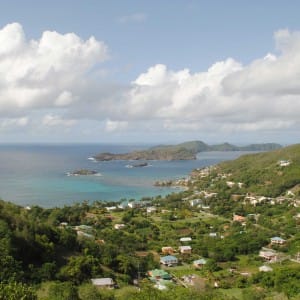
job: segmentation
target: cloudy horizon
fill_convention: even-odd
[[[125,78],[120,78],[114,64],[118,63],[117,49],[107,41],[96,36],[96,30],[90,30],[85,36],[79,33],[48,29],[43,30],[37,38],[27,34],[25,26],[20,22],[11,22],[0,27],[0,126],[1,142],[175,142],[179,142],[193,139],[211,143],[231,142],[236,143],[275,142],[289,144],[298,142],[300,125],[300,30],[292,30],[287,27],[275,28],[269,35],[274,44],[262,54],[246,61],[232,55],[215,57],[214,61],[205,68],[192,69],[188,66],[181,68],[154,57],[140,72]],[[134,13],[121,15],[113,20],[121,26],[141,26],[152,18],[148,12],[138,11]],[[123,66],[127,63],[122,61]]]

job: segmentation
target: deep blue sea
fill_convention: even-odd
[[[100,152],[107,152],[122,153],[147,148],[147,146],[120,145],[94,144],[40,145],[0,145],[0,198],[21,205],[38,205],[44,207],[51,207],[68,205],[86,200],[92,202],[97,200],[104,201],[117,201],[123,198],[140,200],[142,197],[164,195],[177,191],[173,188],[153,187],[155,180],[182,178],[195,168],[212,165],[222,161],[236,158],[246,152],[204,152],[199,154],[197,160],[189,161],[151,161],[149,167],[129,168],[125,166],[133,162],[123,161],[93,162],[87,158]],[[102,176],[67,176],[66,173],[83,168],[98,171]]]

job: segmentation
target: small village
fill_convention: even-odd
[[[287,190],[285,194],[277,197],[264,196],[253,193],[237,193],[241,190],[245,191],[244,183],[234,181],[232,174],[218,173],[217,167],[208,167],[201,169],[194,170],[188,178],[172,181],[172,185],[185,187],[184,191],[174,196],[169,204],[168,198],[162,199],[120,202],[103,208],[102,212],[110,220],[113,230],[127,232],[132,232],[133,223],[118,223],[124,213],[143,217],[147,222],[157,224],[161,227],[173,224],[183,228],[175,232],[183,232],[175,237],[174,232],[168,240],[161,239],[152,247],[148,245],[142,255],[152,254],[157,267],[153,269],[138,269],[133,282],[138,287],[143,278],[149,280],[157,290],[166,290],[178,285],[187,288],[193,287],[203,290],[205,286],[211,286],[216,289],[223,288],[233,281],[248,282],[250,277],[262,272],[271,272],[283,264],[300,264],[300,245],[292,254],[288,250],[288,246],[295,241],[296,235],[282,232],[283,236],[271,234],[278,233],[282,230],[272,230],[259,220],[266,217],[256,208],[277,207],[285,207],[294,212],[292,216],[297,233],[300,225],[300,204],[299,191]],[[226,241],[238,234],[242,236],[249,232],[253,235],[257,231],[263,232],[265,238],[260,248],[255,247],[239,257],[236,253],[231,253],[231,259],[219,258],[214,254],[200,255],[199,243],[212,243],[213,247],[219,247],[218,244],[226,245]],[[221,181],[228,192],[228,198],[223,200],[231,203],[232,208],[237,207],[239,211],[244,210],[244,214],[232,212],[231,217],[215,214],[214,209],[218,196],[215,185]],[[74,227],[78,237],[92,239],[101,244],[106,244],[105,239],[90,233],[95,232],[92,226],[80,225]],[[106,286],[112,288],[120,285],[112,278],[92,278],[92,283],[97,286]],[[199,235],[188,227],[193,223],[198,224],[205,223],[205,230]],[[279,161],[278,165],[284,168],[290,165],[290,161]],[[89,213],[85,216],[90,220],[97,219],[97,214]],[[205,180],[207,188],[199,189],[203,180]],[[247,264],[240,263],[239,260],[246,260]],[[139,258],[138,250],[134,255]],[[185,237],[184,233],[193,233]]]

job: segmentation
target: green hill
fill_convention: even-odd
[[[196,160],[196,153],[207,151],[266,151],[281,148],[281,145],[273,143],[258,144],[254,144],[246,146],[241,147],[225,143],[217,145],[209,145],[201,141],[190,141],[174,145],[161,145],[149,148],[148,150],[135,151],[128,153],[121,154],[107,153],[100,153],[94,156],[94,160],[95,159],[99,161],[120,160]]]
[[[268,152],[257,153],[257,154],[244,155],[234,161],[230,161],[219,164],[220,168],[223,172],[233,174],[229,177],[236,182],[242,182],[245,184],[249,191],[254,192],[268,196],[277,196],[299,184],[300,184],[300,144],[294,145]]]

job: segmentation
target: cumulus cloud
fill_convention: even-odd
[[[124,121],[113,121],[109,119],[107,119],[105,127],[106,131],[110,132],[117,131],[122,131],[128,128],[128,122]]]
[[[0,41],[1,45],[0,54],[0,116],[15,115],[22,113],[26,110],[30,110],[40,108],[49,108],[57,106],[69,106],[77,96],[72,94],[76,91],[76,87],[85,84],[85,75],[94,65],[104,61],[108,58],[108,49],[106,45],[92,37],[85,41],[81,40],[75,33],[70,33],[62,35],[56,32],[45,31],[39,40],[27,40],[21,25],[17,23],[13,23],[5,26],[0,32]]]
[[[68,119],[64,119],[60,116],[51,114],[48,114],[43,117],[42,122],[41,122],[43,126],[50,127],[54,126],[69,127],[74,125],[75,123],[76,125],[76,120]]]
[[[21,24],[15,23],[6,26],[0,30],[0,128],[28,126],[29,118],[44,115],[40,123],[46,128],[72,127],[81,122],[95,121],[102,126],[103,132],[121,132],[149,130],[156,130],[160,135],[164,132],[198,132],[200,137],[202,133],[211,131],[223,133],[238,132],[242,133],[260,131],[283,131],[299,129],[300,99],[300,33],[284,29],[274,33],[275,49],[248,64],[244,65],[233,58],[228,58],[213,64],[206,70],[192,73],[189,69],[173,70],[162,63],[151,66],[125,86],[114,82],[109,83],[91,75],[104,61],[108,59],[108,46],[92,37],[84,41],[74,33],[61,34],[57,32],[45,31],[38,40],[27,40]],[[124,21],[141,20],[146,16],[124,16]]]
[[[132,87],[128,94],[128,99],[126,103],[127,115],[133,119],[153,119],[161,122],[164,129],[170,130],[203,131],[212,129],[226,132],[235,131],[245,132],[250,131],[287,129],[299,126],[300,100],[300,33],[281,30],[274,33],[275,44],[279,54],[268,53],[264,56],[245,66],[231,58],[215,63],[206,72],[192,73],[186,69],[175,71],[169,70],[163,63],[151,67],[144,73],[139,75],[132,83]]]
[[[7,131],[14,130],[22,128],[24,128],[29,124],[29,120],[28,117],[21,117],[19,118],[5,118],[0,120],[0,131]]]

